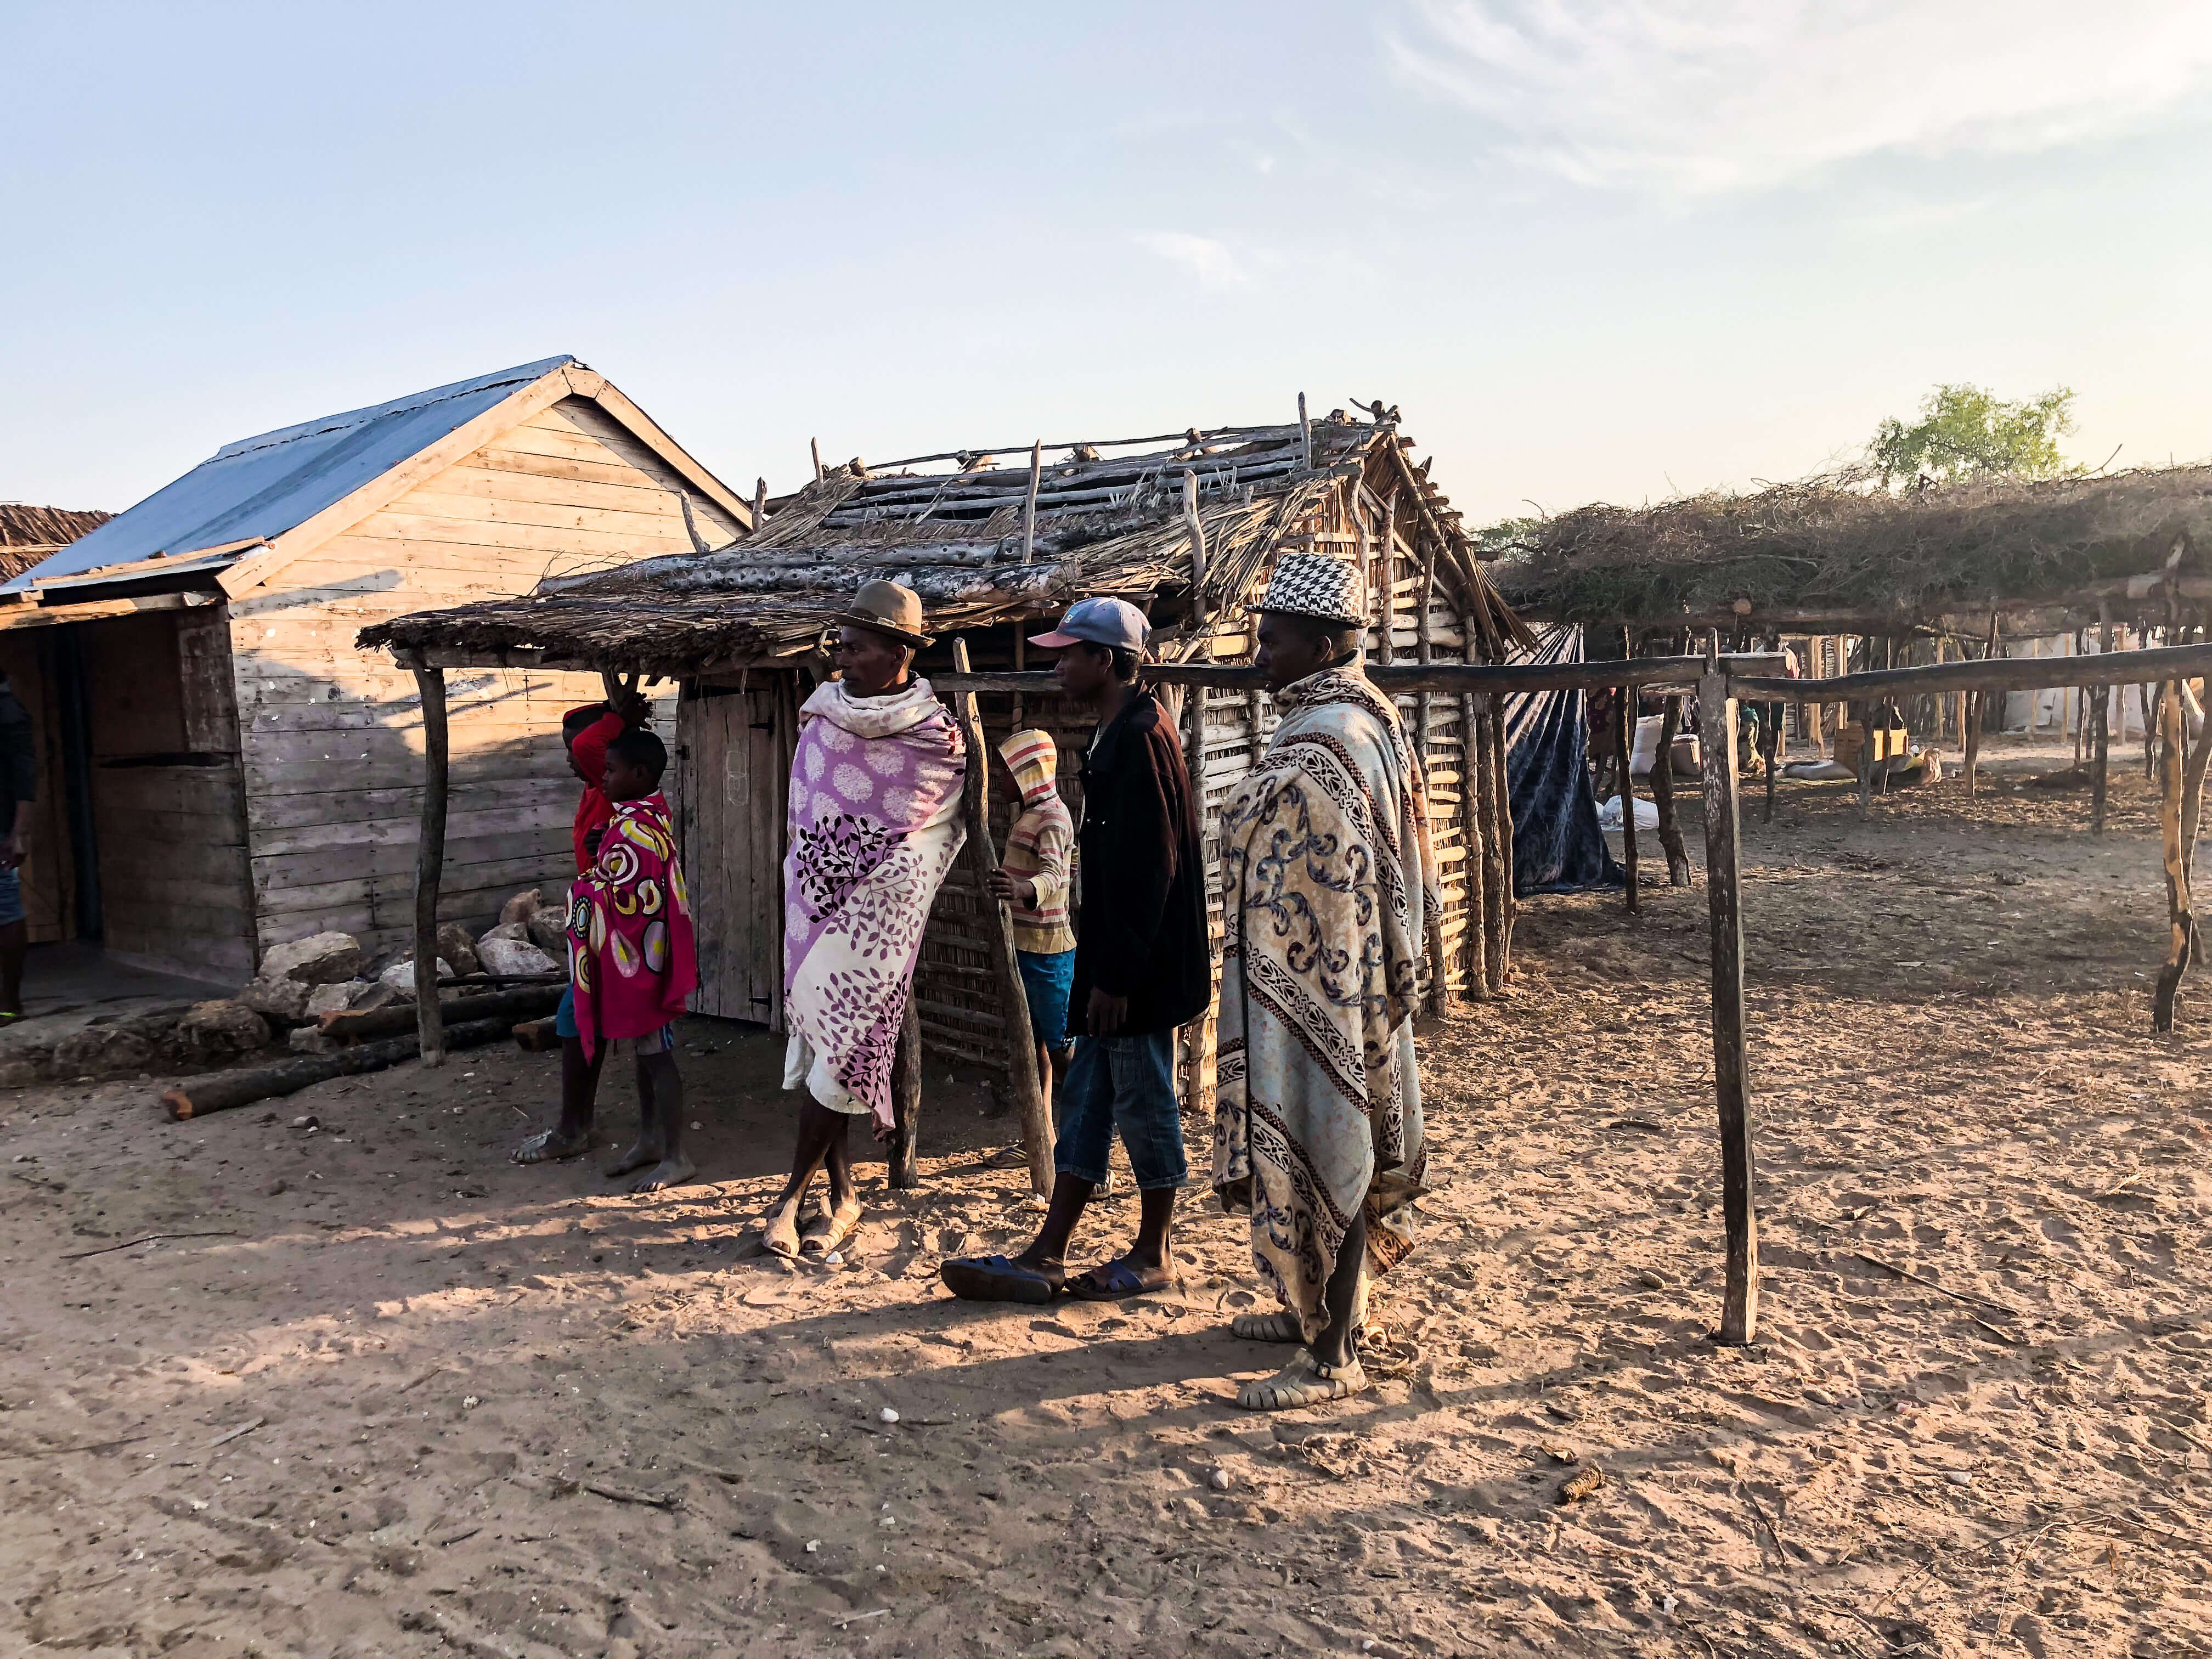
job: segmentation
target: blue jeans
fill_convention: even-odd
[[[1067,1022],[1075,952],[1043,953],[1017,951],[1017,960],[1034,1035],[1042,1046],[1056,1054],[1068,1045]]]
[[[25,921],[26,913],[21,896],[20,873],[16,871],[0,872],[0,926],[7,926]]]
[[[673,1052],[675,1038],[673,1022],[644,1036],[629,1040],[631,1054],[640,1055]],[[556,1013],[556,1035],[565,1039],[578,1039],[581,1033],[575,1019],[573,984],[564,991]],[[610,1046],[617,1040],[602,1039],[601,1048]]]
[[[1118,1126],[1139,1192],[1181,1186],[1188,1174],[1174,1080],[1174,1034],[1173,1030],[1131,1036],[1079,1037],[1058,1097],[1059,1124],[1054,1164],[1058,1172],[1096,1184],[1104,1183],[1114,1131]]]

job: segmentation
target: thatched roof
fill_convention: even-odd
[[[111,515],[98,510],[82,511],[33,506],[17,502],[0,502],[0,579],[18,575],[107,520]]]
[[[1510,602],[1552,620],[1656,625],[1723,618],[1748,600],[1750,618],[1766,626],[1856,621],[1869,629],[1939,623],[1942,617],[2035,606],[2095,617],[2100,599],[2123,620],[2138,611],[2164,619],[2167,590],[2154,580],[2169,566],[2193,588],[2212,542],[2212,466],[2196,465],[2044,482],[1984,481],[1887,494],[1849,472],[1741,495],[1711,493],[1638,509],[1596,504],[1533,522],[1492,571]]]
[[[717,550],[643,560],[605,573],[547,580],[532,595],[404,617],[362,631],[362,647],[540,653],[544,661],[673,673],[789,656],[810,649],[862,580],[885,576],[906,583],[922,597],[932,631],[944,632],[1048,613],[1084,594],[1111,594],[1188,611],[1192,549],[1184,508],[1184,473],[1194,473],[1206,553],[1205,595],[1211,614],[1243,603],[1284,538],[1295,532],[1325,494],[1355,477],[1381,497],[1394,497],[1408,539],[1437,546],[1439,576],[1494,648],[1528,636],[1474,559],[1455,511],[1407,457],[1393,416],[1362,422],[1339,412],[1311,424],[1310,456],[1298,425],[1191,430],[1179,436],[1054,447],[1041,469],[1031,554],[1024,562],[1023,529],[1029,455],[960,451],[869,469],[854,461],[770,507],[757,532]],[[1170,645],[1179,630],[1170,623],[1155,642]]]

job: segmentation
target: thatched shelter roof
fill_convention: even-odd
[[[0,579],[18,575],[108,520],[111,515],[104,511],[61,509],[15,502],[0,502]]]
[[[2094,622],[2103,603],[2119,618],[2166,619],[2168,592],[2212,598],[2203,561],[2212,544],[2212,465],[2043,481],[1984,481],[1887,494],[1848,471],[1742,495],[1710,493],[1637,509],[1595,504],[1534,521],[1492,570],[1511,604],[1551,620],[1660,626],[1747,617],[1760,626],[1879,629],[1942,625],[1946,618],[2038,609]]]
[[[1257,576],[1326,495],[1353,481],[1396,506],[1407,540],[1436,546],[1438,574],[1494,653],[1530,637],[1475,561],[1455,512],[1408,457],[1394,415],[1358,422],[1340,411],[1310,424],[1187,430],[1182,435],[1048,447],[1039,478],[1032,539],[1024,557],[1028,450],[957,450],[870,469],[856,460],[775,501],[755,533],[720,549],[644,560],[602,573],[550,579],[529,595],[404,617],[362,631],[362,647],[439,652],[487,660],[522,654],[546,663],[677,673],[793,656],[810,650],[862,580],[900,580],[922,596],[931,629],[940,633],[1047,613],[1086,593],[1121,596],[1188,616],[1192,553],[1183,475],[1193,473],[1206,555],[1203,590],[1210,614],[1244,603]],[[1171,646],[1179,627],[1170,620],[1155,642]]]

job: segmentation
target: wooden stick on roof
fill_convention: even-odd
[[[1042,441],[1033,443],[1023,514],[1023,547],[1021,562],[1025,567],[1033,562],[1036,507],[1042,471]]]
[[[1198,508],[1198,481],[1195,471],[1187,470],[1182,474],[1183,511],[1191,541],[1191,624],[1194,635],[1203,629],[1209,617],[1204,590],[1207,558],[1204,532]]]
[[[1310,424],[1309,420],[1306,395],[1302,391],[1297,395],[1298,424],[1302,460],[1304,466],[1310,469],[1312,465],[1312,450]]]
[[[757,485],[752,507],[753,524],[751,527],[753,533],[758,533],[765,520],[768,489],[764,477],[758,477],[757,480]]]
[[[819,483],[824,477],[824,472],[821,459],[817,439],[810,438],[810,449],[815,482]]]

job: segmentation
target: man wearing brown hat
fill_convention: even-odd
[[[788,794],[789,846],[785,862],[785,1014],[789,1034],[783,1086],[805,1091],[791,1178],[762,1222],[765,1247],[783,1256],[838,1250],[857,1226],[861,1212],[846,1147],[852,1119],[871,1117],[878,1141],[894,1133],[890,1080],[911,981],[932,901],[964,841],[960,811],[966,757],[959,729],[912,665],[916,649],[927,644],[921,600],[912,590],[888,580],[869,580],[836,617],[838,678],[822,684],[803,705]],[[828,1164],[830,1201],[811,1219],[799,1213],[815,1171]]]
[[[1365,678],[1358,657],[1367,609],[1353,568],[1321,555],[1283,555],[1260,606],[1256,660],[1282,718],[1262,761],[1231,793],[1222,820],[1224,924],[1213,1182],[1226,1209],[1249,1214],[1255,1264],[1283,1300],[1282,1312],[1238,1316],[1231,1328],[1247,1340],[1301,1345],[1278,1376],[1242,1389],[1238,1403],[1254,1409],[1290,1409],[1354,1394],[1367,1386],[1356,1347],[1370,1274],[1389,1269],[1412,1248],[1411,1203],[1421,1194],[1425,1155],[1412,1021],[1423,988],[1425,915],[1437,899],[1423,767],[1391,702]]]

